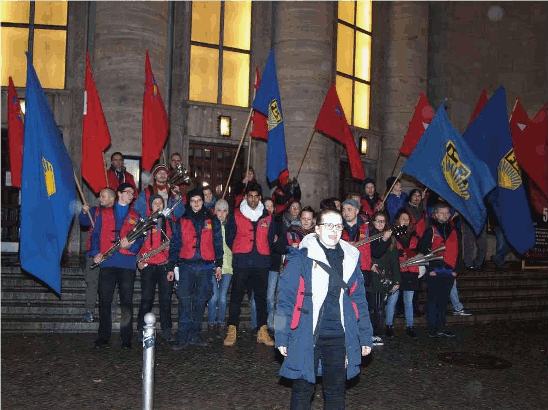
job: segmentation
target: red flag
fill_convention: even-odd
[[[485,89],[483,89],[482,93],[481,93],[473,113],[471,117],[467,126],[468,127],[469,127],[488,101],[488,98],[487,93]]]
[[[268,118],[264,115],[257,111],[254,111],[252,118],[253,126],[250,135],[255,138],[261,139],[267,141],[268,139],[268,126],[267,122]],[[260,83],[260,77],[258,67],[256,67],[256,81],[254,87],[255,90],[258,90]]]
[[[545,104],[536,115],[522,131],[519,139],[514,140],[514,150],[519,163],[523,169],[546,196],[548,196],[548,142],[547,137],[548,133],[547,114],[547,104]]]
[[[169,126],[167,113],[163,103],[161,95],[152,72],[148,49],[146,55],[145,71],[146,77],[143,101],[142,142],[142,167],[146,170],[151,171],[154,164],[160,156],[163,147],[167,139]]]
[[[349,161],[352,177],[356,179],[365,180],[365,174],[362,161],[353,136],[347,121],[334,84],[332,83],[322,107],[316,123],[314,129],[341,142],[345,146]]]
[[[89,53],[86,53],[86,65],[83,120],[82,127],[82,164],[81,168],[82,176],[86,181],[95,194],[99,193],[101,189],[107,186],[107,182],[104,170],[103,153],[111,143],[111,137],[96,87],[91,69],[89,57]]]
[[[524,128],[529,124],[530,120],[528,115],[520,101],[517,97],[513,111],[510,118],[510,126],[511,134],[514,145],[519,142],[519,137]],[[518,163],[520,160],[518,157]]]
[[[24,125],[24,115],[21,109],[19,99],[12,80],[12,76],[9,77],[8,100],[8,129],[9,151],[11,174],[11,180],[12,186],[21,188],[22,157],[23,149]]]
[[[399,151],[400,154],[406,156],[410,156],[418,142],[434,116],[434,112],[425,95],[421,92],[413,117],[409,123],[408,130],[404,137],[404,140]]]

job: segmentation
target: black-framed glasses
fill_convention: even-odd
[[[334,230],[339,231],[339,232],[344,230],[344,225],[342,224],[323,223],[318,224],[316,225],[321,225],[325,226],[326,229],[332,231]]]

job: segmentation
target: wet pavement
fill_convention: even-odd
[[[539,322],[461,326],[451,328],[458,336],[453,339],[428,339],[425,329],[418,329],[419,341],[413,341],[405,337],[403,328],[395,329],[395,337],[384,346],[375,348],[364,374],[349,382],[346,399],[348,409],[548,409],[548,368],[546,356],[548,322]],[[1,409],[142,409],[142,348],[122,349],[112,337],[110,347],[99,349],[89,348],[94,336],[89,334],[71,335],[21,335],[3,334],[1,354]],[[233,348],[224,347],[220,339],[207,348],[191,347],[181,352],[173,352],[167,344],[158,342],[156,351],[154,409],[288,409],[291,391],[289,382],[278,377],[279,362],[274,349],[256,344],[249,331],[238,333],[237,345]],[[511,362],[511,367],[504,369],[486,369],[466,367],[443,362],[437,357],[444,352],[486,353]],[[322,389],[318,383],[312,409],[323,409]]]

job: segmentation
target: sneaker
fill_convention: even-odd
[[[463,309],[459,311],[454,310],[453,313],[454,316],[469,316],[473,315],[472,313],[464,309]]]
[[[439,338],[440,336],[438,332],[428,332],[428,337],[431,338]]]
[[[98,338],[92,343],[91,347],[93,348],[97,348],[106,347],[108,344],[108,340]]]
[[[185,349],[187,346],[188,348],[189,343],[185,341],[176,341],[171,345],[171,349],[175,351],[179,351]]]
[[[439,337],[450,338],[454,338],[455,336],[456,335],[451,332],[447,331],[438,331],[437,334]]]
[[[93,312],[89,311],[88,310],[85,314],[83,321],[87,323],[90,323],[94,321],[94,316]]]
[[[414,339],[418,338],[417,337],[413,327],[407,327],[406,330],[406,334],[409,338]]]
[[[379,336],[373,336],[373,345],[376,346],[382,346],[385,344]]]
[[[188,342],[189,345],[200,347],[205,347],[209,346],[209,342],[201,337],[198,337]]]
[[[386,331],[385,336],[388,338],[392,338],[393,336],[393,326],[391,325],[387,325],[386,327]]]

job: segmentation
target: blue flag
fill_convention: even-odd
[[[486,209],[483,198],[494,188],[496,184],[488,169],[487,165],[475,156],[458,131],[454,128],[446,114],[444,102],[439,108],[401,171],[412,176],[433,191],[437,193],[459,212],[472,226],[478,235],[481,231],[486,219]]]
[[[520,168],[515,156],[511,138],[506,102],[506,96],[504,87],[500,86],[462,136],[476,155],[487,164],[490,173],[497,183],[496,187],[488,196],[488,200],[495,212],[500,225],[504,232],[508,242],[516,251],[522,254],[533,247],[535,242],[535,232],[527,197],[522,182]]]
[[[72,164],[51,110],[30,59],[27,54],[26,109],[24,132],[23,162],[22,169],[20,246],[20,258],[22,268],[50,286],[57,294],[61,294],[61,275],[60,262],[67,239],[68,231],[73,217],[76,195]]]
[[[253,109],[268,117],[267,165],[267,178],[271,183],[278,179],[281,173],[288,169],[284,130],[283,116],[275,64],[274,52],[271,49],[263,75],[261,82],[253,103]]]

